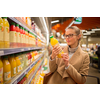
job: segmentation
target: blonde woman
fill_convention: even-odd
[[[63,49],[64,53],[63,55],[62,53],[62,58],[58,58],[57,55],[61,50],[61,47],[57,45],[52,49],[52,54],[50,56],[49,64],[50,70],[53,74],[50,79],[49,78],[48,84],[84,84],[86,81],[86,76],[82,76],[84,75],[88,75],[89,65],[90,61],[89,59],[89,55],[81,49],[80,45],[79,44],[80,38],[81,40],[82,35],[79,28],[75,26],[71,26],[73,27],[69,27],[66,31],[65,34],[65,38],[68,46],[67,46]]]

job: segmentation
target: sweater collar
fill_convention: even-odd
[[[69,52],[74,53],[76,53],[74,52],[78,49],[79,45],[75,48],[70,48],[70,46],[68,46],[68,48]]]

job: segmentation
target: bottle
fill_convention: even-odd
[[[50,40],[51,38],[50,42],[53,47],[57,44],[59,45],[59,43],[57,39],[56,39],[52,36],[50,36]],[[64,53],[62,49],[58,55],[57,54],[58,58],[62,58],[61,55],[62,54]]]
[[[22,52],[22,55],[21,55],[24,63],[23,68],[27,67],[26,61],[27,63],[27,61],[25,52]]]
[[[22,27],[20,25],[19,29],[20,27],[20,32],[21,36],[20,41],[21,47],[23,47],[23,36]]]
[[[3,84],[3,63],[1,59],[1,56],[0,58],[0,84]]]
[[[14,57],[14,54],[11,54],[9,58],[9,61],[11,65],[11,77],[15,76],[16,75],[16,71],[17,67],[16,61]]]
[[[21,44],[21,38],[20,40],[21,36],[20,29],[19,28],[19,24],[15,24],[17,37],[16,36],[16,40],[17,46],[15,47],[22,47],[20,46]]]
[[[21,70],[21,62],[19,58],[18,54],[15,54],[15,58],[17,66],[17,72],[18,74]]]
[[[9,41],[10,39],[10,47],[12,48],[16,48],[16,43],[17,45],[16,41],[17,35],[16,30],[15,23],[12,22],[10,28]]]
[[[22,28],[23,36],[23,47],[27,47],[25,45],[25,33],[24,28]]]
[[[23,54],[22,53],[19,53],[19,58],[21,62],[21,65],[22,69],[21,69],[22,71],[24,67],[24,63]]]
[[[25,47],[27,47],[27,34],[26,29],[24,29],[25,35]]]
[[[29,53],[25,52],[26,58],[26,66],[28,66],[28,54]]]
[[[4,82],[5,82],[11,79],[11,66],[9,61],[8,60],[8,56],[3,56],[3,70]]]
[[[4,48],[4,37],[3,39],[4,35],[4,27],[3,20],[0,16],[0,48]]]
[[[4,46],[5,48],[9,48],[10,47],[9,38],[9,24],[7,20],[7,17],[2,17],[3,19],[4,31]]]

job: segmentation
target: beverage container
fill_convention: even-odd
[[[52,36],[50,36],[50,40],[51,38],[50,42],[53,47],[58,44],[59,46],[59,43],[57,39],[56,39]],[[62,58],[61,55],[62,54],[64,53],[62,49],[58,55],[57,54],[58,58]]]
[[[0,16],[0,48],[4,48],[4,27],[3,20]]]
[[[7,20],[7,17],[2,17],[3,19],[4,31],[4,39],[3,37],[4,41],[4,46],[5,48],[9,48],[10,47],[9,36],[9,24]]]
[[[3,63],[1,59],[1,56],[0,58],[0,84],[3,84]]]
[[[20,32],[21,36],[20,41],[21,47],[23,47],[23,34],[22,27],[18,27],[20,28]]]
[[[21,47],[21,35],[19,27],[19,24],[15,24],[16,28],[16,32],[17,36],[16,37],[16,42],[17,46],[15,47]]]
[[[17,67],[16,61],[14,57],[14,54],[12,54],[11,56],[10,54],[9,61],[11,65],[11,77],[15,76],[16,75],[16,71]]]
[[[8,56],[4,56],[3,59],[3,70],[4,82],[5,82],[11,79],[11,66],[9,61],[8,60]]]
[[[15,54],[15,58],[17,66],[17,72],[18,74],[21,70],[22,68],[21,65],[22,67],[20,59],[19,58],[19,54]]]
[[[17,35],[16,30],[15,23],[12,22],[10,28],[9,41],[10,39],[10,46],[11,48],[15,48],[17,44],[16,41]]]

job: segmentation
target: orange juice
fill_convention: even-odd
[[[16,70],[17,64],[16,66],[16,61],[13,54],[11,56],[10,54],[9,61],[11,65],[11,77],[12,77],[16,75]]]
[[[8,56],[4,56],[3,59],[3,70],[4,82],[10,80],[11,78],[11,66],[8,60]]]
[[[3,84],[3,64],[1,60],[1,56],[0,58],[0,84]]]
[[[3,40],[4,34],[4,29],[3,20],[0,16],[0,48],[4,48],[4,38]]]
[[[17,54],[15,54],[15,58],[17,66],[17,72],[18,74],[21,70],[21,62],[19,58],[19,55]]]
[[[9,48],[10,45],[9,40],[9,24],[7,20],[7,17],[2,17],[3,19],[4,31],[4,46],[5,48]]]
[[[53,47],[57,44],[59,45],[59,43],[57,39],[56,39],[52,36],[50,36],[50,40],[51,38],[50,42]],[[63,53],[64,53],[62,49],[58,55],[57,54],[58,58],[62,58],[61,55]]]

